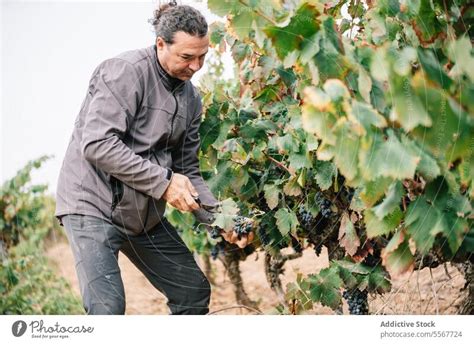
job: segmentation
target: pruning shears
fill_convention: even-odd
[[[193,197],[196,203],[203,209],[209,212],[214,213],[218,213],[219,211],[219,204],[214,205],[210,205],[203,203],[202,202],[199,197],[200,196],[195,196],[197,197]]]

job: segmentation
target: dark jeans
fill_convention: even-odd
[[[61,217],[73,252],[84,306],[87,314],[125,314],[125,297],[124,288],[118,263],[118,251],[123,252],[143,273],[156,289],[163,293],[168,299],[167,304],[172,314],[205,314],[209,312],[210,290],[210,285],[207,279],[197,264],[192,254],[186,246],[174,228],[168,221],[164,220],[149,232],[135,236],[129,236],[121,232],[110,223],[102,219],[92,216],[74,214]]]

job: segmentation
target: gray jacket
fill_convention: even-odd
[[[90,80],[88,91],[75,122],[73,131],[60,172],[56,195],[56,216],[61,223],[61,216],[67,214],[80,214],[91,215],[109,220],[121,230],[132,235],[146,231],[160,223],[167,203],[161,198],[169,184],[170,170],[187,176],[196,188],[203,203],[211,205],[217,202],[202,178],[199,170],[198,153],[200,144],[199,133],[202,106],[199,94],[190,81],[183,81],[170,77],[159,64],[155,45],[149,47],[125,52],[113,58],[103,61],[95,70]],[[206,211],[200,209],[194,213],[201,222],[209,222],[212,218]]]

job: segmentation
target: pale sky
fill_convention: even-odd
[[[85,95],[92,72],[99,63],[124,51],[150,46],[154,43],[154,34],[147,20],[152,17],[157,1],[116,1],[88,2],[57,1],[53,2],[35,1],[2,0],[1,9],[1,117],[0,121],[1,137],[0,143],[1,183],[12,177],[29,161],[46,154],[55,156],[32,174],[32,183],[49,183],[49,191],[54,194],[61,164],[73,129],[73,124]],[[180,1],[198,8],[205,15],[209,23],[219,19],[207,10],[206,1]],[[192,79],[195,84],[201,74],[205,72],[205,67]]]

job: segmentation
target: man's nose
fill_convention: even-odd
[[[188,67],[194,72],[197,72],[201,67],[201,66],[198,60],[193,60],[189,65]]]

